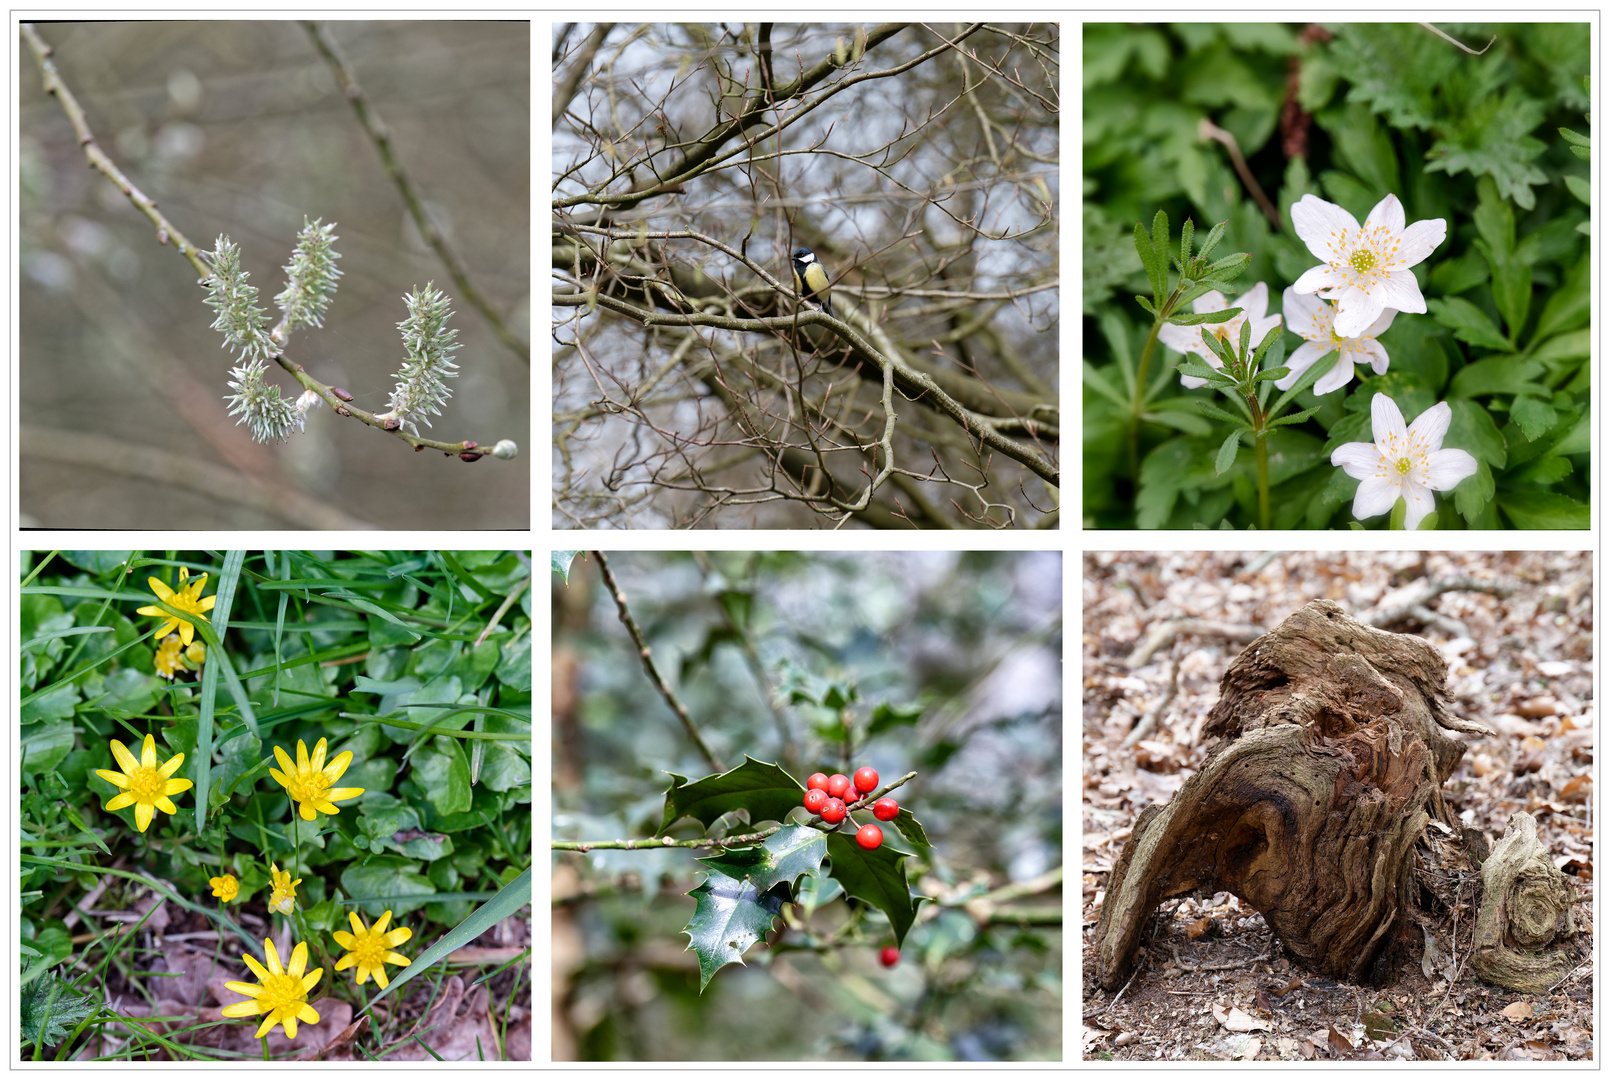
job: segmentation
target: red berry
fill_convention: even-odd
[[[898,814],[899,808],[897,801],[892,798],[887,797],[878,799],[873,805],[872,810],[874,816],[881,821],[893,820]]]
[[[818,772],[811,775],[808,779],[806,785],[807,789],[813,789],[826,791],[828,787],[828,778],[826,774]]]
[[[877,771],[869,766],[863,766],[854,773],[853,782],[856,789],[861,792],[872,792],[878,785],[879,777]]]
[[[898,948],[892,945],[883,947],[880,954],[880,963],[886,967],[893,967],[898,963],[900,954]]]
[[[825,805],[829,801],[829,797],[824,790],[813,788],[804,793],[803,806],[813,814],[821,813]]]
[[[866,850],[874,850],[880,846],[883,841],[883,832],[877,825],[868,824],[860,828],[855,837],[858,844]]]
[[[852,785],[851,779],[843,774],[833,774],[827,781],[826,790],[830,796],[842,799]]]
[[[847,813],[844,803],[838,798],[828,798],[820,813],[824,821],[830,824],[837,824],[843,821]]]

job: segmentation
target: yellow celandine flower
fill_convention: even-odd
[[[239,882],[233,875],[225,874],[220,877],[209,878],[209,883],[213,889],[212,895],[226,903],[234,901],[239,893]]]
[[[97,769],[95,774],[123,790],[104,805],[104,810],[113,811],[134,805],[137,829],[142,833],[146,831],[158,809],[169,814],[178,814],[178,809],[169,797],[187,790],[195,785],[189,779],[171,779],[172,775],[183,765],[185,755],[181,753],[159,766],[153,735],[147,734],[144,740],[141,757],[137,760],[123,743],[114,739],[110,741],[111,750],[123,772]]]
[[[296,904],[295,886],[301,883],[302,879],[291,880],[289,872],[281,872],[276,864],[271,864],[272,891],[268,906],[270,911],[289,915]]]
[[[409,940],[413,934],[410,929],[401,927],[386,933],[386,927],[393,913],[387,909],[371,928],[366,928],[357,912],[349,912],[349,919],[354,932],[333,931],[332,936],[340,947],[349,951],[335,964],[335,970],[340,971],[356,966],[356,984],[363,985],[371,973],[382,990],[390,984],[384,968],[385,963],[403,966],[410,964],[410,960],[401,954],[391,950]]]
[[[181,567],[179,573],[179,591],[174,590],[155,576],[148,578],[148,585],[159,599],[173,607],[193,614],[198,621],[208,622],[204,613],[211,610],[216,602],[216,596],[201,598],[200,594],[206,583],[208,575],[204,572],[194,584],[187,584],[189,569]],[[150,605],[137,609],[137,613],[166,620],[157,631],[157,636],[162,637],[177,629],[183,644],[188,647],[194,638],[195,630],[193,623],[171,615],[159,607]]]
[[[192,641],[184,653],[185,658],[199,670],[205,660],[206,648],[200,639]]]
[[[317,1025],[320,1016],[307,1002],[307,993],[321,980],[323,968],[304,974],[308,956],[307,944],[302,942],[295,944],[287,969],[282,969],[273,941],[265,939],[267,970],[251,956],[243,954],[243,960],[262,985],[236,981],[225,982],[226,987],[251,999],[225,1006],[221,1011],[224,1016],[245,1017],[268,1013],[253,1037],[261,1038],[276,1025],[283,1025],[286,1036],[293,1041],[296,1037],[298,1021]]]
[[[170,633],[160,643],[154,653],[154,665],[156,673],[163,678],[172,679],[178,673],[186,670],[181,654],[182,644],[178,635]]]
[[[344,751],[326,766],[327,740],[320,738],[310,761],[304,740],[297,741],[297,760],[294,766],[288,754],[279,746],[274,747],[274,754],[284,772],[270,768],[271,777],[287,789],[292,800],[300,804],[300,815],[304,820],[314,821],[318,810],[333,816],[340,811],[333,801],[353,799],[364,793],[364,788],[335,788],[331,786],[348,768],[353,758],[353,751]]]

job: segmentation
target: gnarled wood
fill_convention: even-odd
[[[1454,825],[1439,791],[1464,750],[1450,731],[1487,731],[1447,713],[1444,661],[1426,641],[1366,627],[1329,601],[1313,601],[1241,652],[1221,680],[1221,696],[1202,731],[1226,740],[1165,806],[1143,810],[1110,879],[1096,934],[1094,971],[1101,985],[1114,990],[1129,972],[1146,919],[1161,901],[1198,890],[1229,890],[1259,911],[1295,956],[1322,974],[1367,981],[1405,916],[1412,847],[1428,819]]]
[[[1543,992],[1569,974],[1573,961],[1557,946],[1577,931],[1571,914],[1572,890],[1566,875],[1556,868],[1538,838],[1535,819],[1524,811],[1511,816],[1505,833],[1482,864],[1483,898],[1476,926],[1471,968],[1481,979],[1509,989],[1533,993]]]

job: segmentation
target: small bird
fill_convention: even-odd
[[[829,299],[829,279],[824,267],[812,250],[802,245],[792,253],[792,265],[797,290],[803,299],[819,304],[823,311],[831,314]]]

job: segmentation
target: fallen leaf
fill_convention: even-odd
[[[1512,1020],[1518,1021],[1527,1019],[1532,1016],[1532,1007],[1529,1002],[1521,1001],[1516,1001],[1503,1009],[1501,1014]]]
[[[1233,1006],[1227,1009],[1215,1003],[1211,1009],[1214,1016],[1227,1030],[1235,1032],[1248,1032],[1258,1030],[1272,1031],[1273,1027],[1268,1023],[1258,1020],[1240,1009]]]

